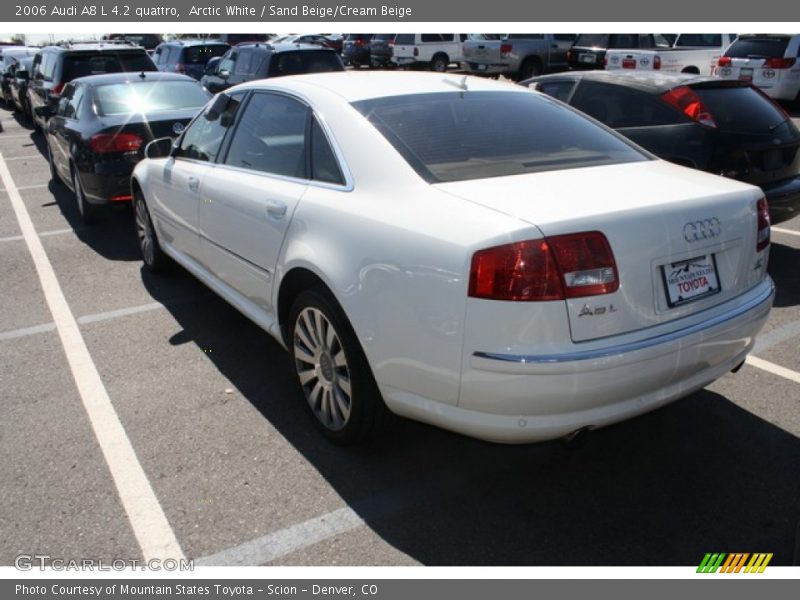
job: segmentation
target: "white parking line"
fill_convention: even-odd
[[[39,325],[1,332],[0,333],[0,341],[9,340],[52,331],[56,328],[53,322]]]
[[[775,375],[779,376],[797,383],[800,383],[800,373],[751,355],[746,358],[746,363],[750,365]]]
[[[76,230],[69,228],[64,228],[66,229],[51,230],[38,233],[39,237],[46,237],[59,235],[76,232]],[[23,235],[13,236],[0,238],[0,242],[5,242],[20,241],[25,239]]]
[[[5,187],[35,267],[80,396],[118,492],[122,504],[145,559],[160,558],[182,559],[184,555],[113,406],[57,279],[56,275],[4,159],[0,153],[0,177]]]
[[[774,227],[771,227],[771,231],[776,233],[792,235],[796,236],[800,236],[800,231],[797,231],[786,229]]]
[[[24,160],[38,159],[42,159],[42,155],[38,154],[36,155],[19,156],[13,157],[6,157],[5,160],[7,162],[11,161]]]

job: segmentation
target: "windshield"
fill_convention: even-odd
[[[618,136],[600,127],[564,105],[535,93],[493,91],[413,94],[360,101],[353,104],[386,138],[420,176],[432,183],[464,180],[648,160],[646,156]]]
[[[194,108],[199,108],[206,104],[211,95],[194,81],[146,81],[144,82],[127,82],[99,86],[95,88],[95,105],[100,116],[105,116],[134,113],[151,113]]]
[[[776,36],[774,37],[748,38],[740,38],[735,41],[723,55],[734,58],[760,58],[783,57],[788,44],[789,38]]]

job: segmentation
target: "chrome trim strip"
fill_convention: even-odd
[[[644,349],[666,343],[710,329],[740,316],[758,307],[772,298],[775,292],[774,283],[770,280],[768,289],[743,305],[709,320],[662,335],[653,337],[638,341],[599,349],[560,354],[538,355],[515,355],[477,351],[473,353],[474,357],[498,361],[525,364],[563,363],[606,358]]]

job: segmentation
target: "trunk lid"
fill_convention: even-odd
[[[577,342],[638,331],[706,310],[735,297],[758,283],[766,274],[766,256],[755,254],[757,226],[756,201],[764,195],[758,188],[657,160],[638,163],[547,172],[534,174],[437,184],[439,190],[518,218],[537,227],[545,237],[596,230],[606,235],[614,255],[619,276],[619,289],[612,294],[566,299],[572,339]],[[691,285],[702,276],[715,292],[685,300],[704,287],[692,289]],[[681,284],[690,285],[684,292]]]

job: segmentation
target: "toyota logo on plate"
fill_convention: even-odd
[[[693,242],[710,239],[717,237],[721,234],[721,224],[718,218],[714,217],[710,218],[686,223],[683,229],[684,237],[687,242]]]
[[[640,60],[640,64],[644,66],[649,65],[650,60],[646,57],[642,57]]]
[[[762,72],[763,77],[767,79],[770,79],[775,77],[775,71],[771,69],[764,69]]]

